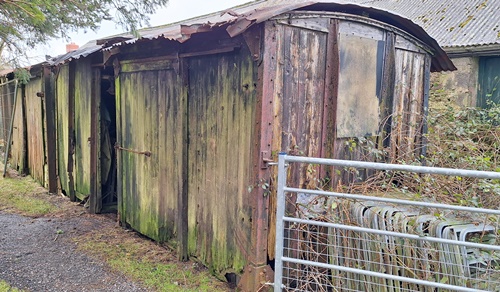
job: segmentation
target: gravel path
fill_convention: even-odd
[[[98,262],[76,250],[76,244],[70,239],[72,235],[80,234],[104,224],[113,224],[90,216],[85,216],[66,218],[32,218],[0,212],[0,279],[7,281],[11,286],[30,291],[148,291],[138,284],[127,280],[122,275],[118,275],[109,271],[105,264]]]

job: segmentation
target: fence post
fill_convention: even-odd
[[[283,219],[285,212],[286,203],[284,189],[286,185],[287,174],[286,167],[287,169],[286,161],[287,153],[279,153],[278,166],[277,200],[276,223],[276,242],[275,249],[276,247],[275,258],[275,266],[274,291],[276,292],[281,291],[282,284],[283,268],[283,262],[282,262],[284,242],[284,223]]]

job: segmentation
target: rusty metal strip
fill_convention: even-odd
[[[119,150],[133,153],[137,154],[144,155],[147,157],[149,157],[153,154],[149,151],[141,151],[127,148],[121,147],[118,143],[113,147],[117,150]]]

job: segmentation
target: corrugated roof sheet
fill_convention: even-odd
[[[462,47],[500,44],[500,0],[354,0],[358,3],[380,8],[400,14],[412,20],[424,28],[443,47]]]
[[[216,27],[227,26],[228,35],[236,36],[255,24],[265,21],[275,16],[296,10],[334,11],[366,16],[393,25],[407,32],[428,45],[434,52],[431,68],[432,71],[444,71],[456,69],[448,57],[435,40],[428,35],[422,28],[408,19],[397,14],[388,12],[382,9],[367,5],[344,0],[324,1],[280,0],[259,0],[218,12],[167,25],[139,30],[140,38],[135,38],[129,34],[123,34],[103,39],[83,47],[78,50],[59,57],[53,60],[53,64],[58,64],[68,60],[84,57],[105,47],[123,44],[130,44],[142,39],[149,39],[164,38],[177,41],[182,43],[189,39],[193,34],[210,31]]]
[[[67,53],[53,58],[52,58],[46,62],[51,65],[55,65],[60,64],[73,59],[78,59],[82,57],[85,57],[89,55],[102,49],[104,47],[101,45],[97,45],[95,40],[89,42],[76,50]]]

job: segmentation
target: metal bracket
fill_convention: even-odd
[[[271,163],[274,163],[269,152],[270,151],[261,151],[260,153],[261,169],[267,169]]]

